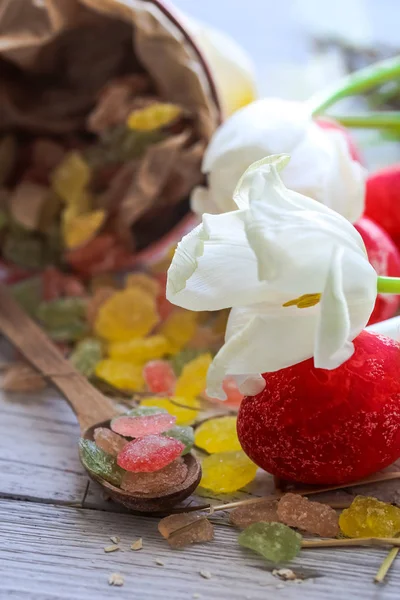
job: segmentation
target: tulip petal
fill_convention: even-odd
[[[390,319],[376,323],[367,327],[366,326],[366,330],[372,332],[389,337],[398,342],[400,341],[400,316],[397,316]]]
[[[220,215],[203,215],[203,223],[182,239],[177,248],[168,272],[167,289],[167,299],[174,304],[194,311],[217,310],[261,301],[265,296],[267,287],[265,283],[260,283],[257,276],[257,263],[247,240],[244,228],[244,211],[235,211]]]

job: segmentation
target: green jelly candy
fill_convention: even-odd
[[[199,355],[204,353],[204,350],[202,350],[191,348],[187,348],[178,353],[171,357],[170,362],[175,373],[177,377],[179,377],[185,365],[199,356]]]
[[[184,451],[183,449],[182,456],[190,452],[194,444],[194,431],[192,427],[188,426],[176,426],[163,433],[163,435],[176,439],[182,442],[185,446]]]
[[[62,327],[51,328],[49,327],[45,327],[46,331],[51,339],[57,342],[72,342],[80,340],[86,336],[89,332],[87,324],[82,321],[77,320]]]
[[[103,349],[100,341],[94,338],[87,338],[78,343],[70,357],[70,361],[77,370],[84,375],[89,378],[94,374],[95,366],[103,357]]]
[[[296,557],[299,553],[301,548],[302,536],[287,526],[281,523],[271,522],[259,522],[251,525],[244,530],[239,536],[238,541],[240,545],[249,548],[274,563],[280,563],[289,561]]]
[[[2,251],[4,258],[22,267],[36,269],[44,266],[45,262],[42,243],[39,239],[29,235],[21,236],[20,234],[8,233],[5,238]]]
[[[11,293],[14,298],[18,303],[30,316],[34,317],[36,316],[38,307],[42,300],[43,288],[42,277],[33,277],[31,278],[13,285],[10,287]]]
[[[142,416],[146,416],[163,413],[169,413],[166,409],[153,406],[140,406],[134,409],[133,409],[126,413],[128,417],[129,416],[133,416],[137,417]]]
[[[102,450],[92,441],[81,438],[79,441],[79,448],[81,461],[87,470],[116,486],[120,486],[125,471],[118,466],[115,458]]]
[[[85,320],[86,316],[86,299],[79,297],[69,297],[65,298],[61,298],[46,302],[42,302],[38,308],[37,316],[44,325],[52,329],[67,327],[76,320]]]

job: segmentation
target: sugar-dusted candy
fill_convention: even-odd
[[[136,473],[130,472],[126,472],[121,483],[121,488],[133,494],[147,494],[155,495],[164,493],[170,489],[180,485],[186,480],[188,470],[186,465],[182,458],[175,458],[171,463],[159,470],[152,472]]]
[[[164,360],[151,360],[143,367],[143,375],[148,388],[152,393],[171,394],[175,388],[176,378],[174,371],[170,363]]]
[[[177,381],[175,389],[175,394],[186,398],[197,397],[206,389],[206,380],[208,369],[212,361],[212,357],[210,353],[205,353],[200,355],[185,365]]]
[[[174,548],[182,548],[194,543],[202,543],[213,540],[214,534],[214,529],[212,523],[203,515],[198,514],[194,512],[174,514],[166,517],[161,520],[158,525],[158,529],[161,535],[166,538],[170,546]]]
[[[60,298],[47,302],[43,302],[38,306],[37,315],[42,324],[51,329],[54,329],[67,326],[72,322],[76,320],[85,320],[86,304],[86,299],[77,297],[72,298]]]
[[[37,392],[43,390],[46,386],[46,380],[28,364],[18,362],[8,366],[2,378],[1,385],[2,389],[9,392]]]
[[[350,507],[342,511],[339,518],[339,525],[342,533],[348,537],[354,538],[359,537],[396,537],[400,531],[400,508],[380,501],[371,497],[357,496],[353,501]]]
[[[35,269],[43,267],[45,264],[45,260],[44,247],[42,241],[37,238],[28,235],[21,237],[13,232],[8,231],[5,236],[2,248],[2,254],[5,259],[19,266],[30,269]]]
[[[95,442],[81,438],[79,442],[80,457],[83,464],[89,471],[102,478],[115,486],[120,486],[124,471],[118,466],[115,458],[98,447]]]
[[[229,493],[243,488],[255,478],[257,467],[242,451],[218,453],[206,457],[202,463],[202,472],[201,487],[205,488],[215,493]]]
[[[128,274],[125,279],[125,287],[139,287],[143,289],[155,297],[159,295],[161,291],[161,286],[159,282],[156,278],[149,275],[145,273],[139,272],[133,272],[135,273]]]
[[[246,528],[239,536],[238,541],[241,546],[248,548],[261,555],[268,560],[275,563],[288,562],[297,556],[301,550],[302,536],[282,523],[273,523],[262,522],[255,523]]]
[[[182,110],[179,106],[169,103],[155,102],[149,106],[132,111],[128,117],[127,122],[128,128],[139,131],[152,131],[170,124],[175,121],[182,114]]]
[[[175,354],[171,357],[170,361],[176,376],[180,375],[185,365],[199,356],[203,352],[197,349],[191,348],[186,347],[186,348]]]
[[[95,290],[92,296],[88,299],[86,307],[86,318],[91,329],[93,329],[97,316],[99,310],[102,305],[114,295],[116,290],[111,287],[106,286],[104,287],[100,287]]]
[[[210,419],[201,424],[196,430],[195,437],[195,443],[199,448],[203,449],[210,454],[215,453],[242,450],[237,435],[236,428],[237,418],[234,416],[225,416]]]
[[[150,435],[131,441],[125,446],[118,456],[117,461],[119,466],[128,471],[137,473],[158,471],[169,464],[174,460],[179,457],[184,449],[184,444],[178,440],[160,435]]]
[[[229,518],[231,523],[236,527],[243,529],[254,523],[265,522],[278,522],[279,520],[277,513],[277,506],[278,504],[276,500],[267,498],[263,500],[251,503],[240,506],[230,512]]]
[[[103,348],[101,342],[95,338],[87,338],[82,340],[77,344],[69,358],[73,366],[82,374],[89,378],[93,376],[96,366],[103,358]]]
[[[165,356],[169,351],[169,342],[163,335],[153,335],[146,338],[137,338],[124,342],[114,342],[109,345],[109,357],[117,359],[131,361],[140,364]]]
[[[136,438],[145,437],[146,435],[157,434],[165,432],[173,426],[177,418],[167,413],[157,413],[159,414],[136,416],[125,415],[114,418],[111,422],[111,429],[122,436]]]
[[[182,456],[190,452],[194,444],[194,431],[192,427],[188,426],[176,426],[168,430],[164,433],[167,437],[171,437],[177,439],[183,443],[185,447],[182,452]]]
[[[30,316],[35,317],[37,312],[38,307],[41,302],[43,294],[43,282],[41,277],[31,277],[26,280],[15,284],[10,288],[11,294],[18,303]]]
[[[144,386],[144,381],[141,366],[135,365],[131,363],[110,359],[104,359],[97,364],[95,368],[95,375],[115,387],[123,390],[132,391],[142,391]]]
[[[76,320],[69,323],[63,326],[57,327],[53,329],[51,328],[47,328],[47,332],[50,338],[55,342],[72,342],[77,341],[85,337],[88,333],[87,325],[84,321]]]
[[[94,440],[97,446],[105,452],[110,455],[116,457],[126,444],[127,440],[105,427],[99,427],[94,430]]]
[[[141,406],[155,406],[163,408],[170,414],[176,416],[176,425],[191,425],[199,414],[200,402],[194,398],[185,398],[174,396],[166,398],[158,397],[152,397],[142,400]]]
[[[145,416],[164,413],[164,414],[168,412],[166,409],[157,407],[158,406],[139,406],[127,412],[127,415],[132,416]]]
[[[309,533],[316,534],[325,537],[336,537],[339,532],[338,516],[335,510],[328,505],[317,502],[313,502],[297,494],[287,493],[279,500],[277,511],[279,521],[289,526],[298,528]]]
[[[91,171],[89,166],[81,154],[77,152],[71,152],[65,156],[53,172],[51,179],[53,189],[62,199],[66,204],[70,204],[79,205],[79,204],[91,177]]]
[[[104,223],[107,215],[105,209],[98,209],[87,213],[79,215],[75,215],[70,218],[66,219],[63,225],[63,235],[66,248],[71,249],[83,245],[93,238],[100,230]]]
[[[179,309],[175,309],[160,326],[160,333],[166,337],[170,343],[172,353],[180,352],[193,336],[195,332],[197,324],[197,313]]]
[[[97,236],[89,242],[81,247],[70,250],[64,254],[65,261],[74,268],[77,272],[90,272],[90,267],[99,260],[110,253],[115,244],[115,238],[112,234],[104,233]]]
[[[146,336],[158,321],[154,298],[147,292],[138,288],[128,288],[124,290],[117,292],[100,306],[95,323],[95,330],[98,336],[103,338],[111,342],[117,342],[128,341],[133,338],[138,338]]]

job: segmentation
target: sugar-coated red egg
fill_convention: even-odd
[[[386,232],[382,228],[367,217],[363,217],[355,223],[355,227],[362,237],[365,244],[369,260],[376,271],[378,275],[385,276],[400,277],[400,253],[394,243]],[[400,296],[392,294],[378,294],[374,309],[369,320],[369,324],[375,323],[389,318],[395,315],[400,305]]]
[[[394,241],[398,248],[400,248],[400,163],[383,169],[369,175],[366,184],[366,196],[365,215],[371,218],[387,232]]]
[[[261,468],[281,478],[307,484],[341,484],[361,479],[391,464],[400,457],[400,344],[383,336],[364,331],[354,340],[355,352],[349,360],[335,370],[316,369],[311,359],[282,370],[264,375],[267,387],[256,396],[244,398],[239,411],[237,427],[239,440],[246,454]]]

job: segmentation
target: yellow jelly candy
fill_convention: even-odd
[[[121,389],[134,392],[142,391],[144,387],[144,379],[142,373],[142,367],[128,362],[121,361],[110,359],[100,361],[95,367],[95,375],[115,387]]]
[[[164,335],[170,343],[172,353],[176,353],[183,349],[183,348],[193,336],[195,332],[197,324],[197,315],[195,312],[182,310],[176,310],[170,314],[160,327],[160,333]]]
[[[155,103],[147,107],[131,112],[127,120],[127,125],[130,129],[142,131],[152,131],[168,125],[176,120],[182,112],[181,107],[168,103]]]
[[[200,355],[186,364],[185,365],[177,381],[175,393],[179,396],[190,397],[194,397],[198,396],[205,391],[206,385],[206,380],[208,369],[212,361],[212,357],[210,353],[206,353]]]
[[[110,298],[102,304],[97,314],[95,325],[95,331],[98,336],[112,342],[117,342],[128,341],[134,338],[141,338],[148,334],[158,321],[158,316],[154,297],[143,290],[139,288],[128,288],[124,290],[117,292]]]
[[[168,340],[163,335],[156,335],[145,338],[136,338],[126,342],[117,342],[109,345],[109,354],[111,358],[129,361],[140,364],[144,364],[148,361],[162,357],[169,352],[170,349]]]
[[[80,246],[92,239],[104,224],[106,217],[106,210],[100,209],[88,213],[70,218],[65,221],[63,229],[64,239],[67,248],[70,249]]]
[[[371,497],[357,496],[353,501],[350,507],[342,512],[339,518],[339,522],[340,528],[344,535],[352,538],[363,537],[395,537],[400,531],[400,508],[394,506],[377,500]]]
[[[165,409],[172,415],[176,417],[176,425],[189,425],[193,423],[197,416],[200,405],[199,401],[193,398],[185,398],[174,396],[170,398],[153,397],[144,399],[141,403],[141,406],[153,406]]]
[[[205,458],[202,463],[202,477],[200,486],[216,493],[229,493],[241,489],[249,483],[255,478],[257,467],[241,450],[234,452],[226,452],[213,454]]]
[[[159,282],[153,277],[145,273],[132,273],[128,275],[125,280],[125,287],[139,287],[143,289],[154,296],[157,296],[161,291],[161,286]]]
[[[91,171],[89,166],[79,152],[75,151],[67,154],[60,164],[55,169],[51,177],[52,188],[62,199],[65,203],[70,204],[79,205],[84,194],[85,189],[89,182],[91,177]]]
[[[237,418],[234,416],[227,416],[223,417],[210,419],[202,424],[196,429],[195,436],[195,445],[209,453],[227,452],[241,450],[241,446],[238,439],[236,430]]]

